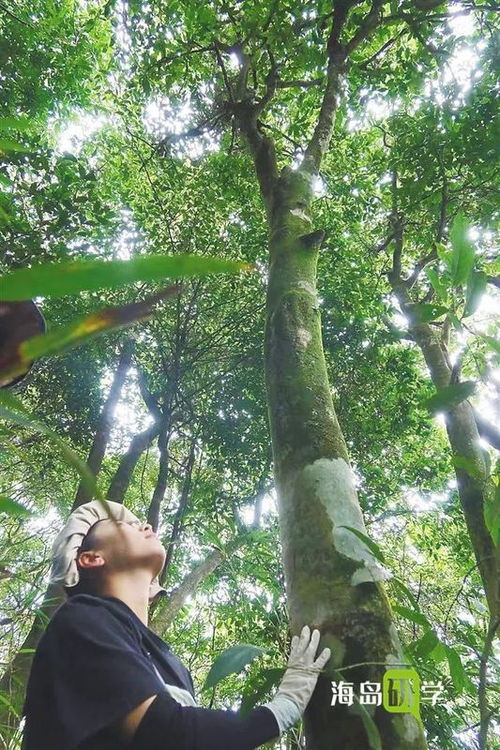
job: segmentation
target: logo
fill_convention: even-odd
[[[428,701],[435,705],[444,689],[442,682],[422,682],[416,670],[409,668],[392,668],[387,670],[383,677],[382,683],[366,681],[359,683],[359,696],[354,693],[354,683],[343,681],[332,681],[332,698],[331,705],[351,705],[356,701],[363,705],[381,706],[389,712],[396,713],[410,713],[420,720],[420,703]]]

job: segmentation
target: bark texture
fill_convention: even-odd
[[[311,172],[284,167],[273,192],[270,234],[270,258],[265,339],[266,382],[272,439],[288,606],[292,633],[298,633],[304,624],[319,628],[323,636],[318,651],[328,645],[333,652],[303,718],[308,750],[369,750],[370,744],[363,722],[347,705],[331,705],[333,670],[359,663],[363,665],[345,671],[345,679],[356,684],[365,680],[381,682],[385,668],[403,661],[400,643],[392,621],[391,609],[382,584],[385,573],[364,543],[356,535],[341,526],[349,526],[366,533],[344,438],[334,410],[322,345],[319,304],[316,289],[317,252],[324,233],[313,229],[310,208],[313,196]],[[409,714],[394,714],[381,707],[367,707],[378,729],[384,750],[423,750],[426,745],[422,724]]]

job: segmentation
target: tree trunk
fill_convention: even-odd
[[[96,477],[101,468],[108,443],[113,421],[113,414],[121,393],[127,374],[130,368],[135,345],[135,341],[129,338],[125,340],[121,350],[117,367],[109,392],[102,408],[94,438],[87,460],[87,466]],[[81,482],[78,488],[72,510],[91,500],[92,498],[86,486]]]
[[[479,433],[472,406],[466,399],[457,405],[448,408],[446,412],[446,429],[453,454],[464,458],[474,469],[472,477],[463,467],[455,469],[460,500],[469,536],[483,584],[492,619],[497,620],[499,616],[499,553],[486,526],[484,516],[484,507],[487,500],[487,491],[489,474],[484,455],[479,443]],[[435,332],[428,324],[410,326],[410,332],[421,350],[429,370],[433,383],[438,390],[451,384],[452,370],[440,341],[440,334]],[[412,315],[408,294],[399,288],[398,297],[404,313],[411,321]]]
[[[179,611],[185,603],[188,597],[194,594],[202,582],[231,554],[252,539],[251,534],[244,533],[227,544],[224,550],[215,549],[201,562],[194,567],[171,593],[164,603],[161,599],[159,606],[150,621],[150,628],[161,636],[168,630]]]
[[[195,458],[195,452],[196,440],[193,439],[187,461],[186,465],[183,485],[178,509],[175,516],[169,542],[167,545],[167,552],[165,562],[159,578],[160,585],[164,585],[173,555],[173,546],[180,535],[182,530],[182,522],[187,508],[190,490],[192,482],[192,475]]]
[[[65,600],[66,596],[62,587],[58,585],[49,585],[40,606],[36,611],[32,625],[20,649],[8,666],[0,681],[0,690],[7,692],[14,710],[4,704],[0,705],[0,725],[11,731],[18,725],[20,717],[16,714],[21,712],[33,655],[47,624],[57,609]],[[134,343],[128,338],[121,349],[119,360],[109,392],[101,410],[94,438],[86,464],[96,476],[99,472],[108,442],[112,423],[112,416],[131,363]],[[91,498],[80,482],[70,513]]]
[[[126,492],[130,484],[133,472],[141,456],[158,434],[159,430],[159,425],[155,423],[142,432],[135,435],[132,439],[127,451],[122,457],[110,484],[107,494],[107,500],[116,502],[123,503]]]
[[[316,289],[317,254],[324,232],[312,231],[309,211],[313,196],[310,172],[283,167],[273,192],[270,219],[270,257],[265,336],[265,371],[288,605],[292,633],[298,633],[304,624],[319,628],[323,636],[318,651],[328,645],[333,652],[303,718],[308,750],[370,750],[370,742],[361,719],[346,705],[331,705],[332,670],[363,663],[343,673],[359,692],[359,682],[381,682],[386,667],[403,662],[401,646],[393,623],[389,603],[381,582],[386,575],[366,545],[356,535],[341,526],[350,526],[366,534],[346,446],[333,406],[322,345],[319,306]],[[426,746],[422,724],[410,713],[391,713],[382,707],[368,707],[379,732],[384,750],[423,750]]]

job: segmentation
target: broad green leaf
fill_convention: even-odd
[[[487,274],[483,271],[476,271],[472,270],[468,278],[465,303],[463,315],[464,318],[474,313],[476,310],[487,285]]]
[[[11,130],[25,131],[29,129],[32,123],[32,121],[28,117],[20,116],[18,117],[0,117],[0,131]]]
[[[450,675],[452,679],[454,687],[457,693],[461,693],[468,683],[468,677],[463,666],[461,659],[457,651],[453,648],[444,644],[443,644],[446,654],[450,671]]]
[[[103,261],[99,260],[88,260],[41,264],[11,272],[3,278],[0,288],[0,300],[18,300],[31,299],[37,296],[60,297],[69,294],[75,294],[85,290],[95,290],[101,288],[114,288],[138,281],[156,281],[169,277],[200,276],[217,273],[235,273],[253,268],[250,264],[226,260],[214,257],[180,254],[175,256],[159,255],[141,256],[128,260]]]
[[[181,286],[171,286],[140,302],[114,307],[106,308],[90,315],[21,342],[9,360],[0,361],[0,386],[11,383],[14,378],[25,373],[33,361],[43,356],[58,354],[69,349],[82,344],[90,338],[110,330],[133,324],[146,319],[151,316],[154,311],[154,306],[160,301],[181,291]]]
[[[448,249],[441,243],[436,243],[436,247],[438,256],[444,264],[447,270],[451,273],[452,269],[452,251]]]
[[[448,313],[449,318],[453,326],[457,331],[461,332],[463,328],[461,322],[455,313],[451,309]]]
[[[500,486],[497,485],[493,494],[486,498],[483,507],[483,513],[485,524],[494,542],[495,546],[499,546],[500,538]]]
[[[451,273],[454,286],[460,286],[466,283],[468,277],[474,263],[475,257],[475,251],[472,243],[467,236],[469,225],[464,215],[460,212],[454,219],[450,232],[450,240],[452,247],[452,262]]]
[[[415,659],[425,659],[435,648],[439,641],[438,637],[434,630],[428,629],[421,638],[411,643],[409,647]]]
[[[16,501],[4,495],[0,495],[0,513],[4,513],[8,515],[15,516],[28,516],[32,515],[32,512]]]
[[[472,381],[463,381],[465,382],[455,384],[442,388],[436,394],[425,401],[424,406],[432,413],[434,413],[452,408],[471,396],[474,392],[476,387],[476,383]]]
[[[401,616],[406,619],[410,620],[415,623],[427,628],[431,628],[431,625],[426,617],[420,611],[412,610],[404,606],[398,605],[393,605],[393,610]]]
[[[10,187],[8,186],[12,185],[12,181],[5,175],[4,174],[0,174],[0,185],[6,187]]]
[[[378,545],[365,534],[359,530],[355,528],[348,526],[340,525],[335,528],[343,528],[347,529],[358,537],[371,551],[376,558],[381,562],[385,564],[385,559],[382,551]]]
[[[408,310],[411,320],[412,325],[417,325],[437,319],[448,312],[448,308],[442,305],[428,304],[412,304],[408,306]]]
[[[448,290],[444,274],[440,275],[437,270],[429,267],[424,268],[424,272],[436,293],[439,298],[446,300]]]
[[[0,152],[6,153],[10,152],[14,152],[27,153],[31,152],[33,149],[22,144],[12,139],[8,138],[0,138]]]
[[[228,648],[215,660],[210,669],[204,684],[202,690],[208,689],[214,686],[231,674],[238,673],[248,664],[264,653],[264,649],[248,644],[242,644]]]

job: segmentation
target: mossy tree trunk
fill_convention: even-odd
[[[349,705],[331,705],[333,670],[359,665],[343,672],[346,681],[353,683],[358,693],[361,681],[381,682],[386,668],[403,662],[402,651],[382,582],[386,574],[365,544],[344,525],[366,533],[344,438],[335,413],[322,345],[320,313],[316,285],[318,252],[325,233],[314,226],[311,211],[314,181],[330,142],[341,83],[348,55],[377,23],[376,5],[367,16],[366,22],[351,43],[340,45],[339,38],[350,5],[338,3],[334,11],[332,29],[328,45],[329,56],[327,81],[317,125],[299,168],[278,169],[274,143],[261,128],[258,117],[273,97],[276,85],[275,71],[267,75],[267,94],[257,103],[245,94],[245,77],[250,67],[250,58],[240,50],[242,62],[238,101],[233,103],[233,112],[253,159],[267,215],[269,234],[269,264],[265,340],[265,372],[288,606],[292,633],[298,633],[304,624],[319,628],[323,636],[318,651],[329,645],[333,655],[303,716],[307,750],[368,750],[372,747],[362,720]],[[366,707],[377,728],[384,750],[422,750],[427,747],[422,723],[409,713],[392,714],[383,707]]]

